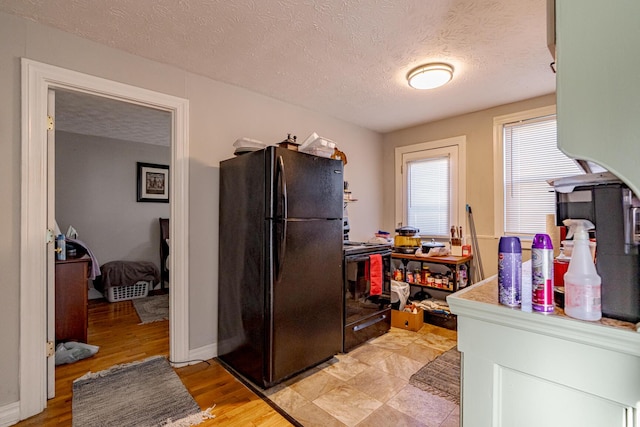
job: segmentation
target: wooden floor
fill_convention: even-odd
[[[72,384],[74,380],[90,371],[95,372],[107,369],[114,365],[143,359],[156,355],[169,355],[169,341],[168,320],[142,325],[130,300],[110,304],[104,300],[92,300],[89,305],[89,318],[88,343],[101,347],[95,356],[71,364],[58,366],[56,370],[56,397],[48,401],[46,411],[21,422],[16,426],[72,426]],[[188,390],[203,410],[215,406],[211,412],[216,418],[203,422],[200,426],[292,426],[287,420],[264,401],[241,383],[214,360],[175,369]]]

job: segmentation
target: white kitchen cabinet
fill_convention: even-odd
[[[640,194],[640,169],[636,166],[640,158],[640,62],[640,1],[636,0],[555,0],[557,91],[558,147],[572,158],[595,161],[621,178],[636,194]]]
[[[633,324],[607,319],[597,322],[587,322],[568,318],[558,308],[553,315],[525,312],[498,304],[497,275],[447,297],[452,312],[458,316],[458,348],[462,353],[462,384],[461,411],[462,425],[471,427],[500,426],[537,427],[542,425],[546,427],[639,427],[638,413],[640,402],[640,335]]]

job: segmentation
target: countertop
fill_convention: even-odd
[[[636,324],[612,319],[604,318],[596,322],[591,322],[570,318],[560,309],[556,307],[554,313],[545,314],[536,312],[528,312],[498,304],[498,282],[497,275],[491,277],[446,297],[453,314],[533,331],[539,331],[545,334],[627,353],[640,356],[640,334],[636,329]]]

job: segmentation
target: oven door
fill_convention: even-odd
[[[344,290],[345,312],[343,352],[347,352],[354,347],[370,339],[383,334],[389,330],[390,326],[390,273],[391,251],[378,249],[374,251],[355,255],[349,255],[345,257],[344,266]],[[370,257],[374,252],[382,255],[383,272],[382,277],[382,295],[371,295],[370,266]]]

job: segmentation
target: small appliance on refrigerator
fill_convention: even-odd
[[[343,305],[342,284],[343,198],[343,165],[340,161],[275,147],[268,147],[221,162],[220,181],[218,329],[218,355],[222,363],[261,387],[267,388],[332,357],[341,350]]]

